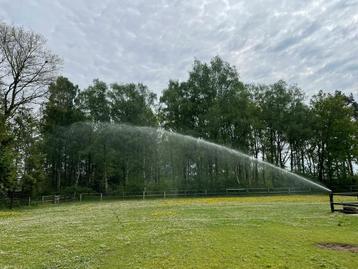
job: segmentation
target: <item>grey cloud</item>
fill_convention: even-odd
[[[208,0],[186,1],[160,0],[107,0],[97,1],[75,0],[40,0],[26,1],[0,0],[0,20],[24,26],[40,33],[47,37],[50,48],[63,57],[65,62],[63,73],[82,87],[86,87],[95,77],[110,82],[125,82],[134,81],[143,82],[158,93],[166,86],[169,79],[185,79],[195,57],[205,62],[217,54],[237,67],[241,77],[246,82],[270,83],[282,78],[291,83],[296,83],[310,95],[321,89],[331,90],[344,89],[351,91],[358,89],[357,71],[358,47],[358,1],[270,0],[266,1]]]

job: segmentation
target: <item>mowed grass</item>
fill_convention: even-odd
[[[317,247],[317,243],[329,242],[358,244],[358,216],[330,213],[327,196],[289,195],[291,196],[201,198],[119,201],[88,202],[42,206],[25,209],[0,211],[0,268],[301,268],[358,268],[358,254],[347,251],[328,250]]]

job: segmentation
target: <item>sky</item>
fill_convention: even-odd
[[[61,73],[82,88],[87,87],[95,77],[110,83],[142,82],[159,95],[167,85],[169,79],[186,80],[195,59],[206,62],[217,55],[236,67],[244,83],[272,83],[280,79],[286,80],[290,84],[296,84],[310,96],[321,90],[328,91],[340,90],[358,95],[358,0],[325,0],[321,1],[307,0],[251,0],[247,1],[231,0],[91,0],[0,0],[0,21],[17,25],[41,34],[47,39],[48,47],[62,58],[64,62]]]

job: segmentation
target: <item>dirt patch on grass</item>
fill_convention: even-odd
[[[358,253],[358,245],[347,244],[343,243],[318,243],[317,246],[321,248],[333,250],[340,251],[347,251],[355,253]]]

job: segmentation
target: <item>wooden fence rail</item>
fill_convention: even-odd
[[[334,193],[332,191],[329,195],[330,199],[330,208],[332,213],[336,211],[340,212],[349,213],[358,213],[358,192],[335,193]],[[336,202],[334,200],[334,196],[351,197],[355,197],[356,199],[356,201]],[[334,206],[340,206],[342,207],[338,209]]]

